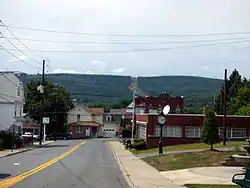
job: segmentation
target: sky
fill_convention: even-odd
[[[63,0],[24,0],[20,1],[12,0],[1,0],[0,19],[5,25],[0,27],[0,46],[0,70],[12,70],[33,73],[41,72],[42,60],[46,58],[46,73],[113,74],[117,75],[144,76],[183,75],[223,78],[224,71],[226,67],[229,73],[236,68],[243,76],[250,77],[249,67],[250,63],[250,0],[134,0],[73,0],[69,1]],[[62,31],[71,33],[48,32],[26,29],[22,27],[46,30]],[[22,41],[15,40],[13,34]],[[34,39],[39,41],[31,41],[25,39]],[[44,42],[53,40],[58,42]],[[64,41],[73,43],[61,43]]]

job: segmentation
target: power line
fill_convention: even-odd
[[[8,97],[18,99],[18,97],[9,95],[4,93],[0,93],[0,97],[2,95]]]
[[[12,51],[5,48],[1,45],[0,46],[1,47],[0,50],[4,50],[5,51],[17,59],[28,65],[37,69],[38,68],[39,70],[39,68],[21,59],[11,52]]]
[[[37,39],[27,38],[23,38],[20,40],[24,40],[36,42],[54,43],[59,43],[76,44],[111,44],[116,45],[139,44],[171,44],[188,43],[192,43],[209,42],[223,41],[232,40],[239,40],[250,39],[250,37],[239,37],[237,38],[227,38],[217,39],[199,40],[181,41],[168,41],[150,42],[120,42],[122,41],[114,42],[95,42],[77,41],[69,41],[51,40]],[[15,38],[7,37],[6,38],[11,40],[15,40]]]
[[[103,33],[85,32],[74,32],[70,31],[52,30],[44,29],[27,27],[23,27],[17,26],[9,25],[6,27],[12,28],[25,30],[29,30],[42,32],[59,33],[65,34],[84,35],[89,35],[108,36],[113,36],[113,37],[117,36],[134,37],[184,37],[203,36],[210,36],[229,35],[239,35],[250,34],[250,31],[242,32],[237,32],[219,33],[212,33],[194,34],[137,34],[113,33]]]
[[[0,99],[1,98],[7,101],[8,102],[13,103],[13,101],[11,101],[0,95]]]
[[[19,41],[23,46],[31,52],[32,52],[38,56],[43,59],[46,59],[40,55],[36,53],[21,41],[10,29],[6,26],[2,20],[0,20],[0,23],[2,23],[1,27],[2,26],[3,26],[13,35],[15,39]]]
[[[18,85],[10,79],[3,73],[0,73],[0,77],[2,75],[4,77],[10,82],[16,86],[23,90],[24,89],[19,87],[21,86]]]
[[[35,62],[40,64],[41,62],[38,61],[30,57],[22,51],[19,49],[8,39],[0,32],[0,35],[2,35],[2,37],[8,41],[12,46],[24,55],[29,58],[33,61],[35,61]]]
[[[197,45],[185,46],[175,47],[171,47],[153,48],[144,48],[140,49],[124,50],[103,50],[99,51],[95,50],[88,50],[90,51],[84,50],[47,50],[35,50],[33,51],[40,52],[44,52],[61,53],[122,53],[135,52],[152,51],[161,51],[179,49],[185,49],[201,47],[215,46],[217,45],[232,44],[241,43],[250,42],[250,40],[243,40],[241,41],[235,41],[220,43],[205,44]],[[10,51],[17,51],[14,49],[7,49]],[[26,50],[21,50],[24,51]]]

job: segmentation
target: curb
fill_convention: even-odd
[[[52,143],[48,143],[40,146],[40,145],[32,147],[33,148],[24,149],[24,150],[13,153],[8,154],[3,156],[0,156],[0,158],[2,158],[14,155],[26,152],[37,148],[41,148],[50,144],[54,143],[53,141]]]
[[[129,176],[130,176],[128,172],[127,171],[119,158],[118,156],[117,158],[117,156],[112,145],[108,142],[108,144],[110,147],[113,155],[118,164],[118,166],[119,166],[122,173],[126,181],[130,188],[137,188],[139,187],[134,184]]]

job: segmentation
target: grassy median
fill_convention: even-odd
[[[205,152],[184,153],[179,154],[175,154],[159,156],[153,156],[147,157],[142,159],[150,165],[157,169],[157,170],[162,171],[176,170],[189,168],[198,167],[206,167],[217,166],[221,166],[221,162],[227,158],[227,157],[232,155],[235,154],[245,154],[246,152],[235,151],[231,152],[208,151],[207,151],[203,151]]]
[[[219,185],[205,184],[186,184],[185,186],[189,188],[240,188],[240,186],[236,185]]]
[[[209,145],[202,143],[196,143],[192,144],[183,144],[171,146],[168,146],[164,147],[164,151],[169,151],[186,150],[190,150],[205,149],[209,149],[210,147]],[[214,147],[215,148],[235,147],[238,147],[248,143],[245,141],[233,141],[231,142],[227,142],[226,146],[225,146],[221,143],[215,144]],[[154,149],[141,150],[135,151],[137,150],[133,150],[131,151],[135,154],[140,154],[151,153],[158,152],[158,148],[152,148]]]

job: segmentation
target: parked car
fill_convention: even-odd
[[[66,140],[67,139],[71,139],[72,135],[71,137],[71,134],[67,133],[53,133],[48,135],[47,134],[46,139],[50,140],[57,139],[62,139]]]
[[[32,138],[32,137],[36,140],[40,139],[39,138],[39,136],[37,135],[32,135],[32,133],[30,132],[26,132],[21,136],[25,139],[26,138]]]

